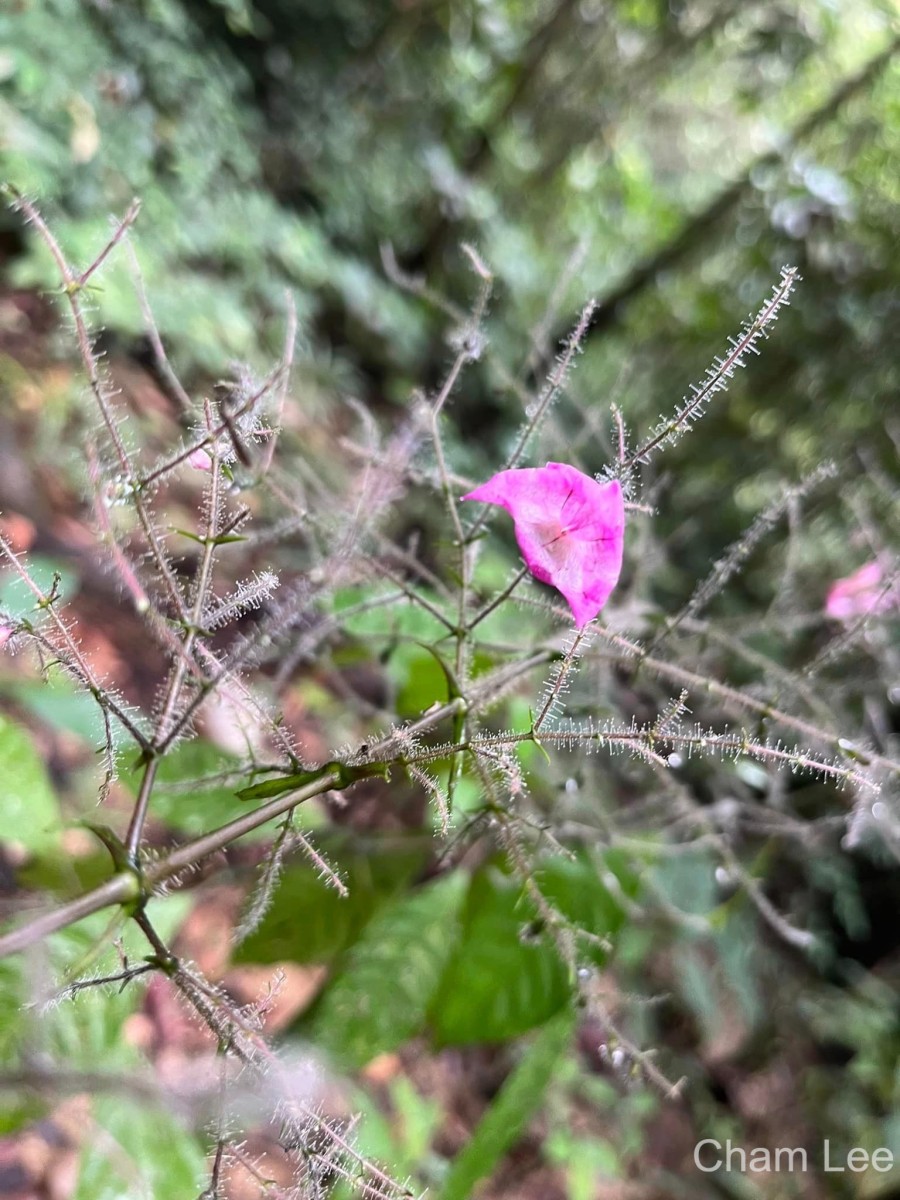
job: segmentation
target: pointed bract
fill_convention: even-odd
[[[598,615],[618,581],[622,564],[624,533],[624,505],[620,483],[614,480],[602,484],[568,464],[548,463],[545,467],[512,469],[500,472],[462,498],[501,506],[511,514],[518,543],[529,572],[536,578],[556,588],[567,600],[579,629]]]

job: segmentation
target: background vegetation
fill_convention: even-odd
[[[352,1191],[333,1140],[356,1112],[355,1148],[419,1194],[586,1198],[596,1196],[845,1194],[842,1177],[701,1176],[691,1160],[699,1136],[760,1146],[900,1148],[897,1114],[897,616],[836,622],[822,611],[832,581],[880,558],[890,598],[897,524],[896,241],[900,128],[896,10],[887,0],[377,3],[18,0],[0,14],[0,175],[39,205],[70,261],[86,268],[136,195],[141,217],[84,292],[105,362],[146,461],[165,461],[204,432],[202,405],[188,412],[153,349],[131,252],[171,362],[191,399],[247,397],[282,355],[293,302],[298,329],[274,473],[257,499],[255,469],[233,462],[231,502],[249,504],[261,532],[222,553],[226,588],[275,570],[292,601],[260,584],[234,630],[242,638],[290,616],[288,638],[254,664],[249,683],[277,704],[307,766],[346,757],[455,696],[432,606],[452,611],[459,571],[422,400],[433,404],[455,362],[467,361],[438,424],[454,487],[483,480],[503,465],[587,299],[597,300],[580,358],[528,455],[600,472],[620,453],[614,404],[638,447],[791,264],[803,280],[767,343],[694,429],[634,478],[625,574],[567,702],[567,716],[656,731],[664,754],[633,737],[628,755],[525,746],[502,763],[492,786],[468,763],[445,836],[430,774],[445,788],[457,760],[434,755],[426,775],[396,771],[298,811],[265,916],[247,899],[273,859],[271,825],[152,902],[155,934],[277,1040],[280,1065],[322,1119],[285,1134],[263,1086],[223,1081],[231,1025],[205,1041],[160,973],[44,1006],[56,988],[144,961],[145,934],[101,911],[0,965],[3,1157],[24,1195],[197,1195],[210,1185],[214,1148],[251,1134],[220,1180],[223,1195],[251,1195],[253,1163],[289,1196]],[[153,713],[166,661],[96,550],[97,494],[82,448],[98,427],[47,242],[12,208],[0,215],[0,505],[6,542],[24,551],[46,596],[56,573],[88,657],[135,711]],[[142,771],[130,752],[99,811],[96,704],[50,668],[43,679],[19,632],[2,658],[2,888],[10,927],[107,879],[111,860],[84,819],[124,834]],[[248,810],[236,795],[269,759],[224,704],[162,762],[147,829],[148,862]],[[567,625],[551,594],[527,583],[481,627],[464,691],[531,654],[541,657],[479,713],[484,736],[528,729]],[[768,758],[665,740],[697,722],[759,743],[779,737],[881,788],[787,769]],[[497,521],[482,541],[473,593],[488,604],[519,567],[509,528]],[[196,529],[206,473],[187,469],[168,477],[160,504],[169,532]],[[0,599],[7,624],[32,619],[34,596],[4,567]],[[184,537],[172,554],[187,589],[201,552]],[[314,1165],[300,1182],[285,1165],[292,1136]],[[129,503],[100,452],[112,515]],[[868,1172],[867,1194],[890,1195],[900,1176]],[[487,270],[493,278],[489,306],[474,319]],[[271,1001],[259,1001],[276,969],[285,979]],[[267,442],[245,429],[257,465]]]

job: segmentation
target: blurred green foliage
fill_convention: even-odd
[[[14,841],[29,851],[38,851],[56,842],[59,836],[60,812],[57,799],[43,764],[26,729],[16,725],[4,716],[0,716],[0,759],[3,763],[4,779],[4,802],[0,818],[0,839]]]
[[[423,852],[413,847],[366,855],[346,853],[339,844],[328,850],[329,860],[334,864],[347,890],[346,898],[324,884],[318,872],[306,865],[292,866],[286,870],[261,925],[242,943],[237,952],[238,961],[263,962],[330,962],[357,940],[367,924],[407,886],[425,858]]]
[[[405,411],[412,388],[432,386],[448,360],[446,311],[401,291],[385,276],[383,248],[438,295],[464,307],[474,286],[459,244],[470,240],[497,277],[486,350],[450,406],[458,470],[480,477],[497,467],[521,418],[522,392],[538,384],[587,296],[600,303],[581,363],[541,442],[542,453],[602,469],[616,449],[607,405],[614,400],[635,436],[675,402],[769,287],[783,261],[798,264],[805,282],[764,355],[647,480],[657,539],[631,543],[631,572],[651,574],[650,593],[673,610],[778,488],[831,456],[842,470],[827,511],[814,501],[789,549],[757,554],[714,611],[742,629],[747,612],[780,604],[789,577],[796,608],[818,612],[827,581],[872,551],[865,531],[896,528],[896,324],[900,127],[896,11],[886,0],[826,0],[413,3],[156,0],[17,0],[0,14],[0,174],[39,200],[69,254],[86,265],[107,239],[109,218],[138,194],[144,207],[133,241],[157,322],[186,380],[206,384],[236,359],[258,366],[281,349],[288,288],[297,300],[301,331],[295,390],[305,410],[328,422],[351,393],[388,422]],[[557,1109],[546,1152],[569,1171],[572,1200],[589,1196],[596,1177],[623,1175],[642,1148],[640,1104],[566,1055],[572,983],[534,904],[495,861],[423,883],[424,851],[328,848],[350,896],[327,889],[312,868],[288,864],[267,916],[238,952],[244,962],[329,963],[331,982],[300,1030],[350,1067],[426,1032],[442,1047],[534,1037],[444,1181],[446,1198],[470,1194],[543,1099]],[[540,862],[538,887],[560,912],[601,939],[617,934],[620,972],[639,989],[657,957],[666,960],[667,1008],[633,1016],[650,1045],[672,1039],[691,1069],[739,1021],[746,1074],[777,1052],[788,1006],[807,1024],[814,1058],[804,1096],[812,1118],[852,1143],[897,1144],[897,1026],[893,988],[868,974],[872,911],[896,911],[893,877],[871,898],[875,867],[854,868],[834,838],[805,856],[787,851],[751,862],[823,937],[824,958],[791,974],[744,900],[717,877],[714,857],[698,852],[656,864],[639,889],[633,871],[600,855]],[[23,1008],[31,982],[2,965],[0,1038],[9,1070],[35,1037],[56,1063],[129,1072],[138,1060],[120,1036],[136,998],[93,992],[38,1028]],[[401,606],[352,618],[332,664],[379,664],[401,717],[448,699],[448,677],[428,649],[437,629],[417,608]],[[0,832],[36,852],[30,882],[56,891],[72,887],[54,846],[60,811],[39,759],[19,726],[3,720],[0,750],[20,800]],[[202,1164],[196,1144],[158,1114],[104,1098],[93,1117],[142,1164],[157,1194],[189,1194]],[[224,782],[188,786],[231,765],[203,742],[188,743],[162,764],[156,820],[187,836],[229,819],[244,807]],[[145,358],[144,325],[125,255],[103,270],[92,304],[108,335]],[[401,1079],[391,1091],[406,1134],[377,1125],[379,1153],[412,1170],[421,1165],[437,1119]],[[51,288],[56,274],[39,242],[5,213],[0,248],[11,286]],[[711,926],[711,936],[641,929],[602,880],[610,870],[627,898],[654,896]],[[86,732],[70,693],[16,687],[14,698],[43,720]],[[605,1112],[616,1143],[575,1135],[564,1118],[563,1084]],[[741,1119],[718,1078],[696,1104],[703,1129],[741,1138]],[[83,1161],[78,1197],[121,1194],[104,1155],[91,1151]],[[106,931],[98,920],[53,942],[60,964],[89,953]],[[748,631],[748,644],[787,666],[810,646]],[[726,793],[760,786],[742,763],[694,783]],[[485,622],[485,635],[515,642],[522,614],[504,609]],[[481,557],[480,586],[503,585],[508,562],[493,548]],[[537,804],[553,805],[555,784],[530,746]],[[739,678],[756,676],[727,647],[713,665]],[[304,696],[321,715],[329,699],[320,681],[303,680]],[[14,1102],[11,1129],[43,1110],[41,1099]],[[602,945],[579,947],[586,969],[604,965]],[[425,506],[413,522],[426,541],[438,528]],[[506,710],[523,730],[529,715],[516,700]],[[373,593],[362,587],[339,597],[337,609]],[[27,603],[4,583],[4,609]],[[470,815],[461,786],[455,819]],[[627,793],[627,768],[610,778]]]
[[[80,1157],[74,1195],[80,1198],[190,1193],[203,1169],[204,1154],[185,1117],[155,1102],[156,1086],[143,1054],[125,1034],[125,1021],[141,1006],[142,990],[110,984],[89,989],[63,1001],[53,992],[78,978],[98,978],[121,970],[124,956],[138,965],[146,948],[141,932],[117,914],[111,923],[109,913],[99,913],[43,943],[39,964],[20,959],[4,961],[0,975],[0,1134],[50,1112],[61,1095],[91,1094],[95,1099],[90,1111],[91,1138]],[[186,915],[190,902],[184,895],[152,901],[152,919],[163,937],[171,937]],[[41,966],[40,979],[36,978],[35,965]]]
[[[465,1147],[454,1160],[443,1185],[442,1200],[466,1200],[477,1182],[491,1173],[507,1151],[518,1139],[529,1118],[541,1102],[548,1080],[552,1079],[560,1059],[569,1050],[575,1022],[572,1011],[567,1009],[544,1023],[539,1035],[528,1048],[520,1061],[504,1082],[502,1088]]]
[[[737,530],[782,474],[795,475],[841,447],[861,444],[898,385],[887,316],[896,284],[891,250],[897,203],[898,93],[891,6],[880,1],[766,0],[762,3],[582,4],[564,2],[417,5],[240,3],[208,5],[166,0],[83,6],[78,0],[21,0],[0,19],[3,175],[45,204],[69,253],[88,262],[105,237],[108,216],[139,194],[145,207],[135,242],[157,318],[181,365],[218,372],[232,356],[255,360],[279,345],[286,285],[298,299],[304,336],[300,380],[310,393],[353,387],[375,404],[398,400],[439,371],[441,322],[387,284],[378,260],[379,243],[391,243],[401,262],[456,298],[467,286],[459,242],[471,239],[497,276],[498,293],[488,331],[497,353],[471,374],[455,412],[462,432],[481,438],[478,475],[500,454],[513,412],[493,364],[528,360],[526,371],[540,370],[586,297],[596,295],[601,308],[565,419],[566,440],[585,441],[588,467],[602,466],[610,445],[592,415],[597,401],[615,400],[638,429],[671,405],[788,260],[799,265],[806,281],[788,334],[770,348],[749,386],[740,380],[704,427],[704,456],[687,444],[669,460],[681,482],[660,517],[671,534],[731,482],[739,444],[744,484],[720,514],[721,540]],[[142,323],[124,259],[105,272],[96,302],[102,323],[135,337]],[[34,239],[13,266],[19,282],[51,282],[53,272]],[[703,542],[685,546],[686,574],[708,553]]]

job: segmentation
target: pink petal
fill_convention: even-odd
[[[212,459],[208,452],[201,447],[194,450],[187,456],[187,461],[190,466],[198,470],[210,471],[212,467]]]
[[[556,588],[567,600],[579,629],[599,613],[617,583],[622,565],[624,533],[624,506],[619,481],[601,483],[566,464],[549,463],[544,468],[525,468],[502,471],[462,498],[503,506],[513,516],[516,537],[526,565],[535,578]]]
[[[825,614],[832,619],[845,621],[870,614],[886,612],[900,604],[900,598],[894,588],[885,589],[883,585],[883,569],[879,561],[875,560],[864,565],[849,576],[835,581],[829,589],[824,606]]]
[[[0,649],[6,646],[12,637],[14,631],[11,625],[4,623],[0,623]]]

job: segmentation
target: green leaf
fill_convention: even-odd
[[[422,863],[424,855],[420,849],[401,849],[390,852],[353,855],[342,849],[325,846],[322,852],[345,881],[349,894],[344,898],[325,883],[315,869],[305,864],[286,869],[274,893],[273,901],[258,929],[240,945],[235,961],[261,963],[287,961],[302,963],[329,962],[356,938],[382,905],[403,889]]]
[[[507,876],[497,866],[488,866],[473,878],[467,899],[461,938],[443,976],[428,1017],[437,1043],[446,1045],[509,1040],[545,1022],[562,1007],[571,992],[566,969],[550,939],[523,940],[523,936],[537,915],[532,904],[524,897],[521,883]]]
[[[167,752],[160,761],[150,807],[150,817],[171,829],[187,835],[196,836],[247,812],[236,796],[234,786],[213,778],[237,765],[236,760],[203,739],[194,738]],[[122,770],[121,781],[136,794],[144,768],[139,764],[129,770]],[[272,832],[264,829],[259,836],[268,837]]]
[[[443,671],[447,686],[447,700],[452,701],[462,698],[462,691],[455,672],[443,657],[435,648],[424,643],[416,642],[420,647],[432,655]],[[448,773],[447,794],[448,809],[452,812],[455,792],[463,771],[464,753],[460,752],[452,756]],[[452,739],[454,743],[461,743],[464,739],[466,723],[466,711],[464,706],[454,715]]]
[[[40,1119],[46,1114],[50,1106],[50,1101],[32,1096],[14,1100],[11,1105],[0,1110],[0,1136],[15,1132],[24,1126]],[[0,1098],[6,1106],[6,1099],[0,1092]]]
[[[78,689],[73,681],[59,670],[53,670],[47,677],[38,681],[12,680],[3,684],[13,698],[46,725],[74,734],[85,741],[100,745],[104,736],[101,712],[95,700],[88,692]]]
[[[573,1010],[569,1007],[545,1024],[517,1066],[508,1078],[462,1152],[454,1159],[441,1192],[441,1200],[469,1200],[475,1185],[491,1173],[507,1151],[516,1141],[530,1118],[540,1104],[548,1081],[552,1078],[557,1064],[569,1045],[575,1023]]]
[[[3,794],[0,806],[0,840],[14,841],[34,852],[53,845],[58,839],[61,817],[58,802],[45,769],[33,745],[31,737],[27,730],[0,715],[0,760],[2,764]]]
[[[192,1197],[197,1196],[206,1168],[205,1154],[199,1140],[161,1106],[121,1096],[96,1096],[92,1103],[91,1122],[106,1135],[89,1138],[82,1154],[78,1182],[73,1200],[121,1200],[123,1196]]]
[[[27,561],[29,575],[47,598],[53,593],[55,587],[58,598],[56,603],[61,604],[71,599],[79,587],[78,575],[66,563],[38,554],[31,554]],[[38,603],[34,594],[25,582],[16,574],[4,572],[0,587],[0,609],[13,618],[24,618],[35,615]]]
[[[397,713],[401,716],[414,716],[423,712],[436,702],[443,703],[447,695],[447,678],[441,662],[430,650],[422,648],[421,644],[413,642],[398,644],[390,655],[389,668],[391,677],[397,689],[396,702]]]
[[[343,789],[360,780],[373,777],[388,778],[388,766],[383,763],[375,763],[368,765],[347,765],[334,760],[319,767],[285,776],[279,776],[241,789],[235,794],[242,801],[273,798],[298,789],[322,779],[327,775],[332,774],[337,776],[337,781],[333,786],[333,790]]]
[[[549,933],[540,931],[537,911],[519,881],[491,865],[473,878],[459,947],[449,963],[430,1014],[434,1036],[441,1045],[507,1040],[545,1022],[566,1002],[572,988],[568,972]],[[579,956],[599,965],[607,955],[595,939],[609,939],[619,930],[625,917],[621,906],[602,881],[603,871],[614,872],[625,894],[635,894],[638,879],[629,872],[622,857],[611,853],[596,861],[585,853],[572,860],[557,856],[543,860],[536,873],[537,886],[556,911],[576,928],[593,936],[577,942]],[[529,926],[537,925],[540,937],[528,937]]]
[[[133,868],[129,860],[127,849],[118,834],[108,825],[84,820],[83,825],[98,838],[106,848],[117,871],[127,871]]]
[[[443,656],[433,646],[416,640],[415,644],[433,657],[440,667],[447,683],[447,700],[453,700],[463,695],[459,682],[452,668]]]
[[[55,894],[57,898],[74,898],[106,881],[114,873],[108,850],[98,846],[96,852],[81,854],[74,858],[59,845],[36,853],[32,859],[17,870],[16,877],[21,886],[33,890],[44,890]]]
[[[325,775],[332,764],[326,766],[296,773],[286,776],[281,775],[238,790],[236,794],[238,799],[242,801],[247,801],[273,798],[298,789],[321,778]]]
[[[217,546],[246,541],[247,539],[244,535],[228,534],[210,537],[204,536],[200,536],[190,531],[176,527],[175,532],[184,537],[192,541],[201,545],[210,545]]]
[[[383,909],[370,923],[349,952],[339,972],[318,1006],[311,1031],[312,1041],[349,1066],[361,1066],[380,1053],[391,1051],[422,1028],[427,1010],[453,947],[457,914],[465,898],[467,881],[462,872],[457,872],[422,887]]]
[[[20,1050],[20,1036],[25,1017],[22,1006],[27,1001],[26,988],[21,958],[9,958],[0,961],[0,1065],[8,1065]]]
[[[535,877],[542,894],[573,926],[601,939],[611,938],[621,928],[625,915],[623,907],[603,882],[603,872],[608,871],[615,875],[623,892],[632,898],[637,892],[638,880],[624,856],[614,851],[608,851],[603,859],[595,860],[586,853],[580,853],[573,860],[558,856],[543,861]],[[608,956],[606,951],[592,939],[580,939],[578,954],[601,966]]]
[[[44,1103],[43,1096],[37,1100],[12,1083],[3,1083],[5,1075],[29,1063],[50,1072],[83,1071],[126,1081],[151,1072],[139,1051],[124,1037],[123,1025],[141,1002],[149,975],[122,989],[117,984],[92,988],[44,1007],[42,1001],[74,979],[103,977],[121,970],[120,951],[136,964],[151,950],[145,937],[133,922],[111,922],[109,912],[96,913],[69,928],[50,936],[42,945],[41,970],[37,974],[21,955],[0,961],[0,1132],[9,1131],[32,1119]],[[192,900],[185,894],[151,899],[147,911],[162,940],[168,941],[183,920]],[[129,1106],[121,1088],[114,1092],[115,1102],[138,1119],[137,1104]],[[97,1088],[98,1095],[105,1094],[101,1081]]]

